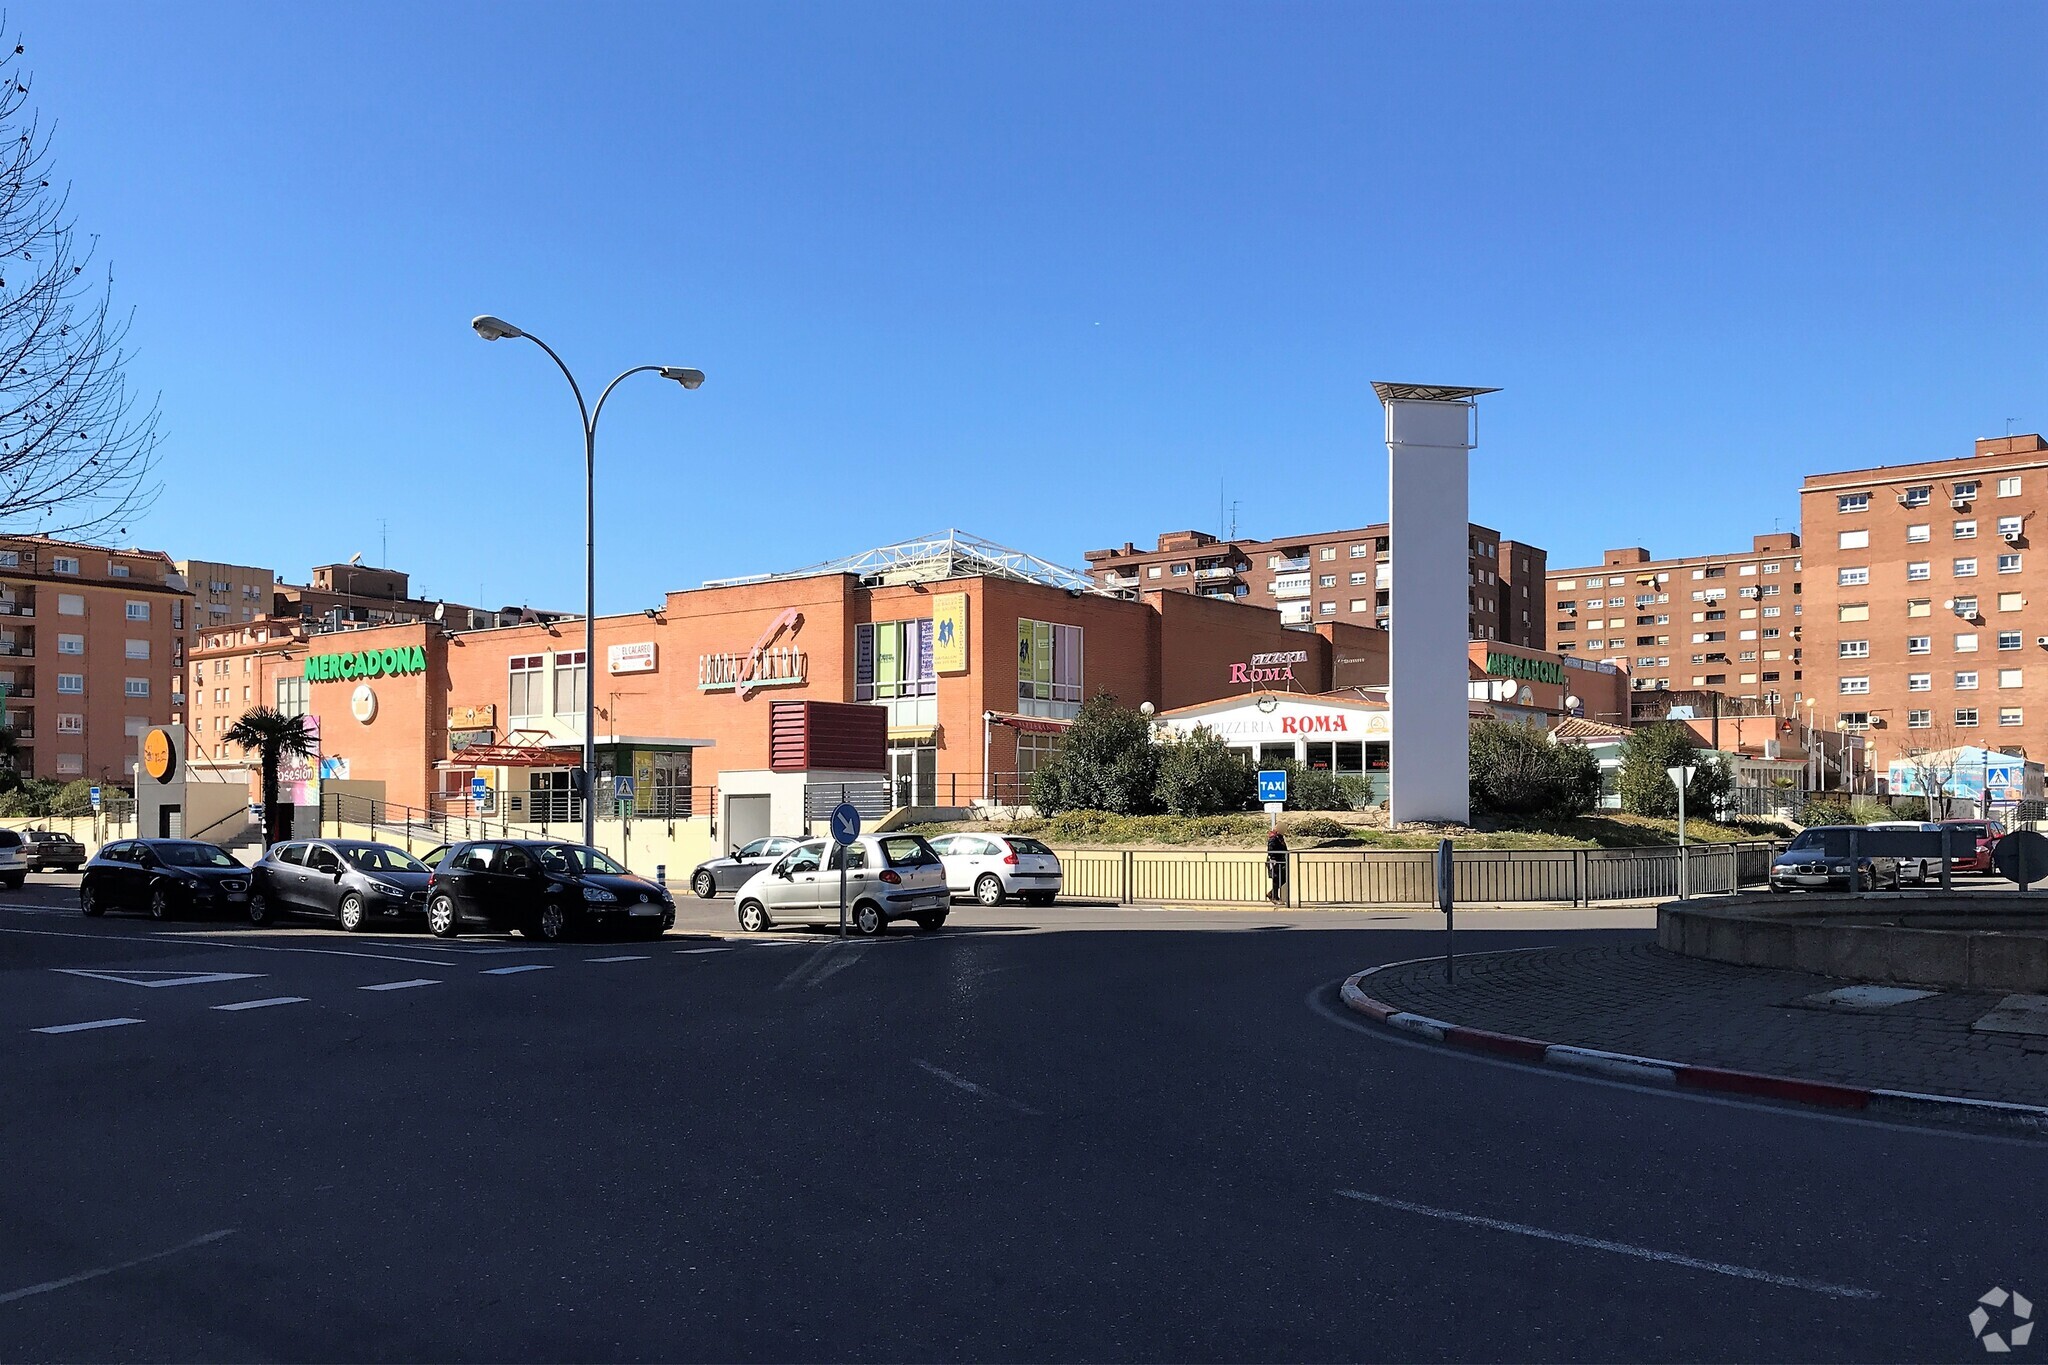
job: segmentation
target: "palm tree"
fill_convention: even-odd
[[[287,716],[274,709],[258,706],[244,713],[226,732],[224,739],[239,746],[245,753],[256,752],[260,761],[266,846],[288,836],[290,831],[282,826],[279,802],[279,767],[283,756],[310,757],[314,753],[313,741],[304,716]]]

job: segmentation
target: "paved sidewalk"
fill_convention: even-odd
[[[1379,970],[1359,981],[1362,992],[1399,1010],[1473,1029],[1682,1063],[1836,1083],[2032,1105],[2048,1105],[2048,1036],[1973,1031],[1972,1024],[1998,1008],[2005,994],[1946,990],[1872,1010],[1817,1006],[1808,998],[1852,983],[1808,973],[1740,967],[1679,956],[1647,944],[1536,950],[1460,957],[1454,985],[1446,985],[1439,959]]]

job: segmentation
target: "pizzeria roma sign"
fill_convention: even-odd
[[[427,669],[423,645],[308,656],[305,666],[305,677],[310,681],[351,680],[385,676],[398,676],[422,673]]]

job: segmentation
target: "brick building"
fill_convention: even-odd
[[[1285,624],[1304,625],[1334,622],[1384,629],[1389,620],[1391,541],[1389,526],[1385,523],[1349,530],[1336,530],[1268,540],[1224,539],[1194,529],[1161,534],[1152,550],[1140,550],[1132,543],[1087,552],[1090,574],[1098,587],[1126,591],[1175,591],[1278,608]],[[1545,648],[1545,621],[1541,599],[1546,551],[1523,542],[1504,541],[1494,529],[1474,524],[1470,527],[1469,637]]]
[[[1558,652],[1624,664],[1640,690],[1695,689],[1717,692],[1757,704],[1737,709],[1790,713],[1806,695],[1801,537],[1793,532],[1756,536],[1749,551],[1654,560],[1643,546],[1607,550],[1600,565],[1548,570],[1545,609],[1551,641]]]
[[[1806,614],[1812,691],[1820,724],[1862,734],[1876,770],[1911,750],[1975,745],[2038,757],[2048,754],[2048,741],[2033,738],[2048,726],[2048,555],[2033,545],[2035,518],[2048,504],[2048,443],[2038,433],[1975,441],[1972,454],[1959,458],[1810,475],[1803,481],[1801,505],[1814,610]]]
[[[137,735],[173,717],[183,665],[189,593],[170,556],[158,551],[113,548],[33,536],[0,536],[0,710],[14,735],[21,772],[38,777],[128,784]]]

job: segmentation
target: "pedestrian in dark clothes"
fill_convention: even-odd
[[[1284,890],[1288,877],[1287,842],[1277,826],[1268,833],[1266,858],[1269,883],[1268,901],[1278,904],[1284,899]]]

